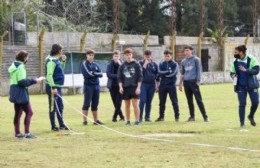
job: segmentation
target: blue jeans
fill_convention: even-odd
[[[151,104],[155,91],[155,86],[154,82],[153,84],[146,83],[142,83],[141,86],[140,100],[139,104],[140,112],[140,122],[143,118],[143,113],[144,107],[145,105],[145,120],[150,120]]]
[[[249,94],[251,102],[250,114],[249,115],[250,118],[254,118],[254,115],[258,107],[259,101],[259,97],[258,90],[256,89],[249,91],[242,87],[238,87],[237,94],[238,94],[239,106],[239,112],[240,124],[243,125],[244,125],[245,117],[245,109],[246,105],[247,93]]]
[[[46,86],[46,92],[48,95],[49,111],[49,115],[52,129],[56,127],[55,120],[55,113],[56,113],[60,128],[61,127],[65,127],[65,125],[63,119],[63,111],[64,107],[62,99],[59,97],[62,96],[61,88],[56,88],[58,92],[59,95],[60,96],[55,96],[54,95],[54,99],[55,101],[52,100],[53,96],[53,95],[51,92],[51,88],[47,83]],[[59,116],[58,111],[59,109],[60,114]],[[54,107],[52,110],[52,106]],[[56,100],[56,104],[55,102]]]

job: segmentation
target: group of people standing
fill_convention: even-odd
[[[174,113],[175,121],[179,122],[179,109],[176,86],[177,76],[179,70],[178,63],[172,60],[172,53],[169,49],[164,51],[164,59],[158,66],[152,59],[152,53],[149,49],[144,52],[144,59],[139,62],[133,59],[133,50],[129,48],[124,51],[125,62],[122,65],[119,59],[119,51],[115,51],[113,54],[113,61],[112,59],[108,66],[107,71],[109,89],[115,110],[112,120],[113,122],[117,122],[117,116],[120,115],[120,120],[124,120],[122,112],[120,108],[122,99],[125,101],[126,125],[130,126],[130,102],[132,102],[135,115],[135,125],[139,125],[143,120],[146,122],[151,122],[150,114],[152,106],[152,102],[155,92],[159,92],[159,116],[155,121],[157,122],[164,121],[165,113],[165,106],[168,93],[172,103]],[[181,62],[181,75],[179,87],[180,91],[182,91],[182,86],[184,82],[185,93],[189,104],[190,114],[188,121],[195,121],[193,98],[194,95],[205,122],[209,121],[208,119],[202,99],[199,88],[201,77],[201,65],[200,60],[196,56],[192,55],[193,48],[190,46],[185,46],[185,53],[186,58]],[[140,99],[139,106],[138,103],[138,99]],[[112,80],[112,85],[109,84]]]
[[[193,97],[194,95],[200,111],[205,122],[209,121],[202,98],[200,91],[200,85],[202,68],[200,59],[193,54],[193,48],[185,45],[184,50],[185,57],[178,68],[178,63],[171,58],[173,53],[169,50],[164,50],[164,59],[158,66],[152,59],[152,53],[149,49],[144,52],[144,59],[139,62],[133,58],[133,51],[130,47],[124,50],[124,62],[121,62],[119,51],[113,52],[112,60],[108,64],[106,72],[108,78],[107,87],[110,93],[114,108],[114,113],[112,119],[113,122],[121,121],[125,121],[125,126],[130,126],[130,106],[133,106],[135,119],[134,124],[138,126],[142,121],[151,122],[150,113],[151,115],[152,102],[155,92],[159,92],[159,117],[154,121],[159,122],[164,121],[167,95],[169,95],[173,108],[175,121],[178,122],[180,117],[176,85],[178,72],[180,71],[179,90],[183,92],[183,87],[187,99],[190,115],[187,121],[190,122],[195,121]],[[27,79],[25,65],[28,60],[28,53],[25,51],[20,51],[16,56],[15,60],[9,69],[10,77],[10,101],[14,104],[15,114],[14,119],[15,133],[15,137],[20,138],[36,138],[29,132],[30,122],[33,113],[29,100],[28,87],[34,84],[39,83],[45,78],[41,77],[34,79]],[[235,60],[231,68],[231,77],[236,80],[235,90],[238,94],[239,106],[239,114],[241,127],[244,128],[246,98],[248,92],[252,103],[248,118],[252,126],[256,126],[254,115],[257,109],[259,102],[258,86],[259,86],[256,76],[259,72],[259,64],[256,58],[246,55],[246,46],[239,46],[235,48]],[[49,55],[45,59],[46,92],[48,96],[49,108],[49,114],[52,131],[69,130],[63,119],[63,109],[64,109],[61,90],[64,83],[64,69],[66,61],[66,57],[62,52],[62,46],[59,44],[54,44]],[[95,51],[89,49],[86,53],[86,60],[80,65],[81,72],[84,78],[84,98],[82,110],[83,116],[83,125],[89,125],[87,120],[89,108],[91,108],[94,120],[94,125],[100,125],[104,124],[98,119],[98,109],[100,93],[100,87],[99,80],[103,75],[98,64],[94,62]],[[23,110],[26,114],[24,122],[25,130],[25,134],[20,132],[20,119]],[[122,100],[125,102],[125,117],[121,109]],[[55,116],[56,114],[59,124],[58,128],[55,123]]]

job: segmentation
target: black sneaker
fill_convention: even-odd
[[[140,122],[139,121],[135,121],[134,125],[137,126],[141,125],[140,124]]]
[[[60,126],[60,130],[69,130],[69,128],[65,126],[61,127]]]
[[[164,121],[164,118],[159,117],[159,118],[155,120],[155,122],[159,122]]]
[[[35,139],[37,137],[35,136],[30,133],[27,134],[26,133],[24,137],[28,139]]]
[[[113,118],[112,121],[113,122],[117,122],[117,119]]]
[[[58,127],[54,127],[50,130],[55,131],[59,131],[59,128]]]
[[[149,119],[145,119],[145,122],[153,122]]]
[[[18,138],[24,138],[24,134],[20,133],[18,134],[16,134],[15,137]]]
[[[252,126],[256,126],[256,122],[255,122],[253,117],[249,117],[248,115],[248,118]]]
[[[204,122],[209,122],[209,120],[207,116],[205,119],[204,117]]]
[[[98,120],[93,123],[95,125],[103,125],[105,124],[100,121]]]
[[[88,122],[87,121],[83,121],[83,125],[88,125]]]
[[[179,118],[175,118],[175,122],[179,122]]]
[[[130,126],[130,124],[131,126],[130,121],[127,121],[125,125],[128,126]]]
[[[124,118],[120,118],[119,122],[120,121],[125,121],[125,119]]]
[[[190,122],[196,121],[195,120],[195,118],[191,117],[189,117],[187,121]]]

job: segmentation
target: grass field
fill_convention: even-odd
[[[123,122],[111,123],[113,109],[111,100],[108,93],[102,93],[100,99],[99,112],[100,120],[109,128],[131,135],[132,137],[126,136],[106,129],[100,126],[93,126],[93,123],[86,126],[82,126],[82,117],[75,109],[81,110],[83,99],[83,95],[70,96],[64,96],[64,99],[70,103],[65,105],[64,117],[67,124],[75,131],[83,134],[74,134],[66,136],[57,136],[57,133],[51,132],[48,115],[47,99],[47,95],[33,95],[30,97],[34,114],[32,119],[31,130],[37,137],[37,139],[30,140],[14,138],[13,123],[13,105],[9,102],[7,97],[0,97],[0,167],[20,168],[24,167],[29,168],[43,168],[104,167],[158,167],[199,168],[203,167],[210,168],[215,168],[219,167],[228,168],[251,168],[260,167],[260,113],[258,109],[256,116],[257,127],[252,127],[246,119],[246,131],[241,131],[239,126],[238,113],[238,104],[236,95],[231,84],[221,84],[217,85],[201,85],[202,95],[210,122],[204,123],[202,117],[196,106],[196,121],[191,123],[185,122],[188,118],[188,109],[184,93],[178,92],[180,111],[180,122],[174,122],[173,111],[168,97],[167,102],[165,121],[158,123],[154,122],[148,123],[143,123],[138,127],[134,126],[126,127]],[[152,113],[153,122],[158,116],[158,95],[156,94],[153,102]],[[134,115],[132,111],[131,116],[133,122]],[[137,137],[145,137],[149,139],[142,139]],[[249,110],[247,106],[247,115]],[[250,102],[248,98],[248,106]]]

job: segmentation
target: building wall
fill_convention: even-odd
[[[2,78],[0,81],[0,95],[8,95],[9,89],[9,79],[8,68],[14,60],[15,54],[22,50],[28,50],[30,59],[27,65],[28,78],[34,78],[45,74],[39,74],[39,57],[37,43],[37,33],[29,33],[29,41],[27,46],[11,46],[5,45],[3,52],[3,61],[1,66],[2,74]],[[211,59],[209,59],[209,72],[203,74],[202,79],[202,83],[215,83],[230,82],[229,71],[233,58],[234,47],[244,43],[245,38],[228,38],[225,48],[225,60],[226,58],[225,72],[219,72],[220,62],[218,50],[218,46],[210,42],[209,38],[205,38],[203,41],[202,49],[208,49]],[[61,43],[64,47],[64,52],[69,51],[80,51],[79,43],[82,33],[70,33],[70,45],[67,44],[67,40],[66,33],[46,33],[44,37],[44,56],[46,57],[50,51],[51,45],[54,43]],[[98,51],[111,51],[111,44],[112,34],[108,34],[88,33],[86,40],[86,48],[92,48]],[[118,48],[121,51],[127,47],[133,48],[134,52],[134,57],[140,61],[143,57],[143,38],[146,36],[134,35],[120,35],[120,40],[125,41],[125,45],[119,45]],[[169,47],[169,36],[165,38],[165,45],[158,46],[158,36],[150,36],[148,49],[152,50],[153,56],[153,60],[158,63],[163,59],[163,51]],[[177,37],[176,44],[176,55],[181,57],[177,58],[179,63],[183,57],[183,45],[188,44],[193,45],[195,55],[197,52],[197,37]],[[256,56],[260,62],[260,44],[254,44],[252,38],[249,38],[248,45],[248,54]],[[29,88],[31,93],[38,93],[42,86],[38,85],[35,85]],[[103,85],[105,85],[106,81],[102,81]]]

